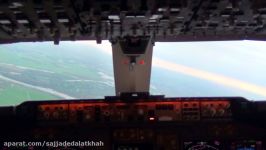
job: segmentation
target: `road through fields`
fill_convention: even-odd
[[[0,75],[0,79],[11,82],[17,84],[27,87],[38,90],[44,92],[60,97],[66,99],[75,99],[75,97],[72,97],[68,95],[54,90],[49,88],[45,88],[43,87],[31,85],[23,82],[19,81],[6,77],[2,75]]]

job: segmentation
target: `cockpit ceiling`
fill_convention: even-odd
[[[135,36],[142,35],[151,35],[157,41],[186,41],[219,40],[239,40],[243,39],[262,40],[266,39],[266,0],[0,0],[0,43],[5,43],[27,41],[53,41],[56,45],[61,40],[96,40],[98,44],[103,40],[129,35]]]

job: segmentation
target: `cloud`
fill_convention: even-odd
[[[110,54],[111,56],[112,52],[111,47],[111,43],[108,41],[102,41],[102,44],[98,44],[94,41],[76,41],[80,44],[82,44],[90,46],[96,48],[101,51],[107,54]]]

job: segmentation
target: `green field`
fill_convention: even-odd
[[[28,100],[42,100],[39,98],[48,99],[59,99],[59,97],[46,93],[36,90],[18,85],[8,82],[4,81],[0,81],[1,87],[5,86],[5,88],[0,88],[0,95],[1,101],[0,106],[3,105],[18,105],[20,102]]]
[[[30,47],[28,49],[20,48],[18,46],[17,50],[16,47],[12,48],[8,47],[0,47],[0,62],[5,63],[17,65],[25,67],[30,67],[30,68],[46,70],[60,74],[64,74],[73,75],[80,77],[82,77],[97,78],[97,74],[95,74],[96,72],[87,66],[83,64],[81,60],[84,59],[83,55],[77,54],[80,57],[71,56],[71,54],[61,51],[57,51],[57,48],[61,48],[59,47],[53,47],[54,49],[49,48],[51,49],[41,50],[39,51]],[[70,60],[72,59],[76,59],[76,63],[71,63],[67,61],[63,62],[59,60]]]
[[[93,47],[73,42],[63,42],[58,46],[50,42],[44,42],[40,43],[22,43],[2,45],[0,47],[0,75],[15,81],[13,82],[6,81],[0,78],[0,101],[1,101],[0,105],[17,104],[27,100],[40,100],[66,98],[62,96],[41,91],[35,88],[30,88],[22,85],[25,84],[34,86],[40,88],[46,88],[51,89],[59,93],[67,95],[74,98],[101,98],[106,95],[114,95],[114,89],[112,65],[112,59],[110,55],[105,55]],[[17,81],[23,84],[17,84]]]

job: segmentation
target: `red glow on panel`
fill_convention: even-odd
[[[126,65],[130,63],[129,62],[128,60],[124,60],[123,63],[124,64]]]
[[[154,121],[156,119],[153,117],[149,117],[150,122],[151,121]]]
[[[139,63],[140,65],[144,65],[145,63],[145,61],[144,60],[140,60]]]
[[[123,64],[129,64],[129,60],[125,59],[124,61],[123,59]]]

